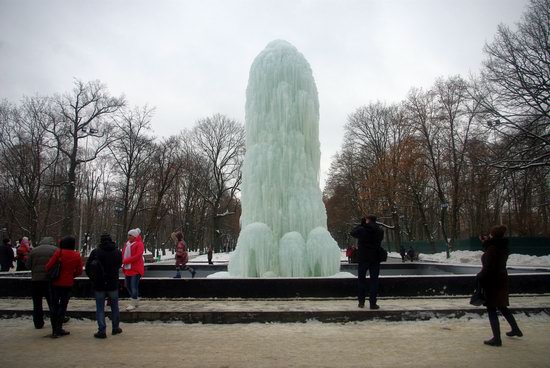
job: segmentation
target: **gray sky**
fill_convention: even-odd
[[[101,80],[114,95],[125,94],[131,106],[148,104],[157,108],[152,124],[156,135],[167,136],[193,126],[197,120],[219,112],[244,123],[245,92],[250,66],[255,56],[273,39],[286,39],[299,49],[310,63],[318,87],[320,104],[321,180],[325,180],[332,156],[340,149],[346,117],[360,106],[373,101],[397,102],[403,99],[411,87],[430,87],[437,77],[477,72],[483,58],[482,49],[485,42],[492,40],[500,22],[512,26],[520,20],[528,0],[210,0],[190,1],[134,0],[104,1],[62,0],[0,0],[0,97],[15,102],[25,95],[45,95],[64,92],[72,88],[72,79]]]

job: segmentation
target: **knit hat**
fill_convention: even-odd
[[[110,234],[105,232],[106,233],[101,234],[100,239],[100,243],[103,244],[109,244],[113,242],[113,241]]]
[[[136,237],[140,235],[141,231],[139,228],[134,228],[136,229],[132,229],[128,231],[128,235]]]
[[[29,245],[29,241],[28,237],[23,237],[21,241],[21,244]]]

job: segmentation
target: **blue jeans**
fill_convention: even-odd
[[[98,332],[106,332],[105,313],[105,299],[110,297],[111,313],[112,329],[114,330],[119,327],[120,318],[119,303],[118,294],[118,290],[111,291],[95,291],[96,307],[96,318],[98,325]]]
[[[138,299],[139,297],[139,282],[141,277],[138,273],[138,275],[128,276],[125,277],[125,285],[131,298],[134,299]]]
[[[368,270],[370,277],[370,290],[369,301],[370,305],[375,305],[377,300],[377,296],[379,281],[380,263],[374,262],[366,263],[368,262],[359,262],[358,267],[358,301],[360,304],[364,304],[366,297],[367,291],[367,287],[366,274]]]

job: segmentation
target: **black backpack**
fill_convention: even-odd
[[[95,258],[91,261],[86,269],[86,273],[90,280],[97,284],[105,284],[107,279],[106,277],[104,268],[100,261],[97,252]]]

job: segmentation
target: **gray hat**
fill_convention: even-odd
[[[43,237],[40,241],[38,245],[52,245],[56,246],[55,241],[53,237]]]

